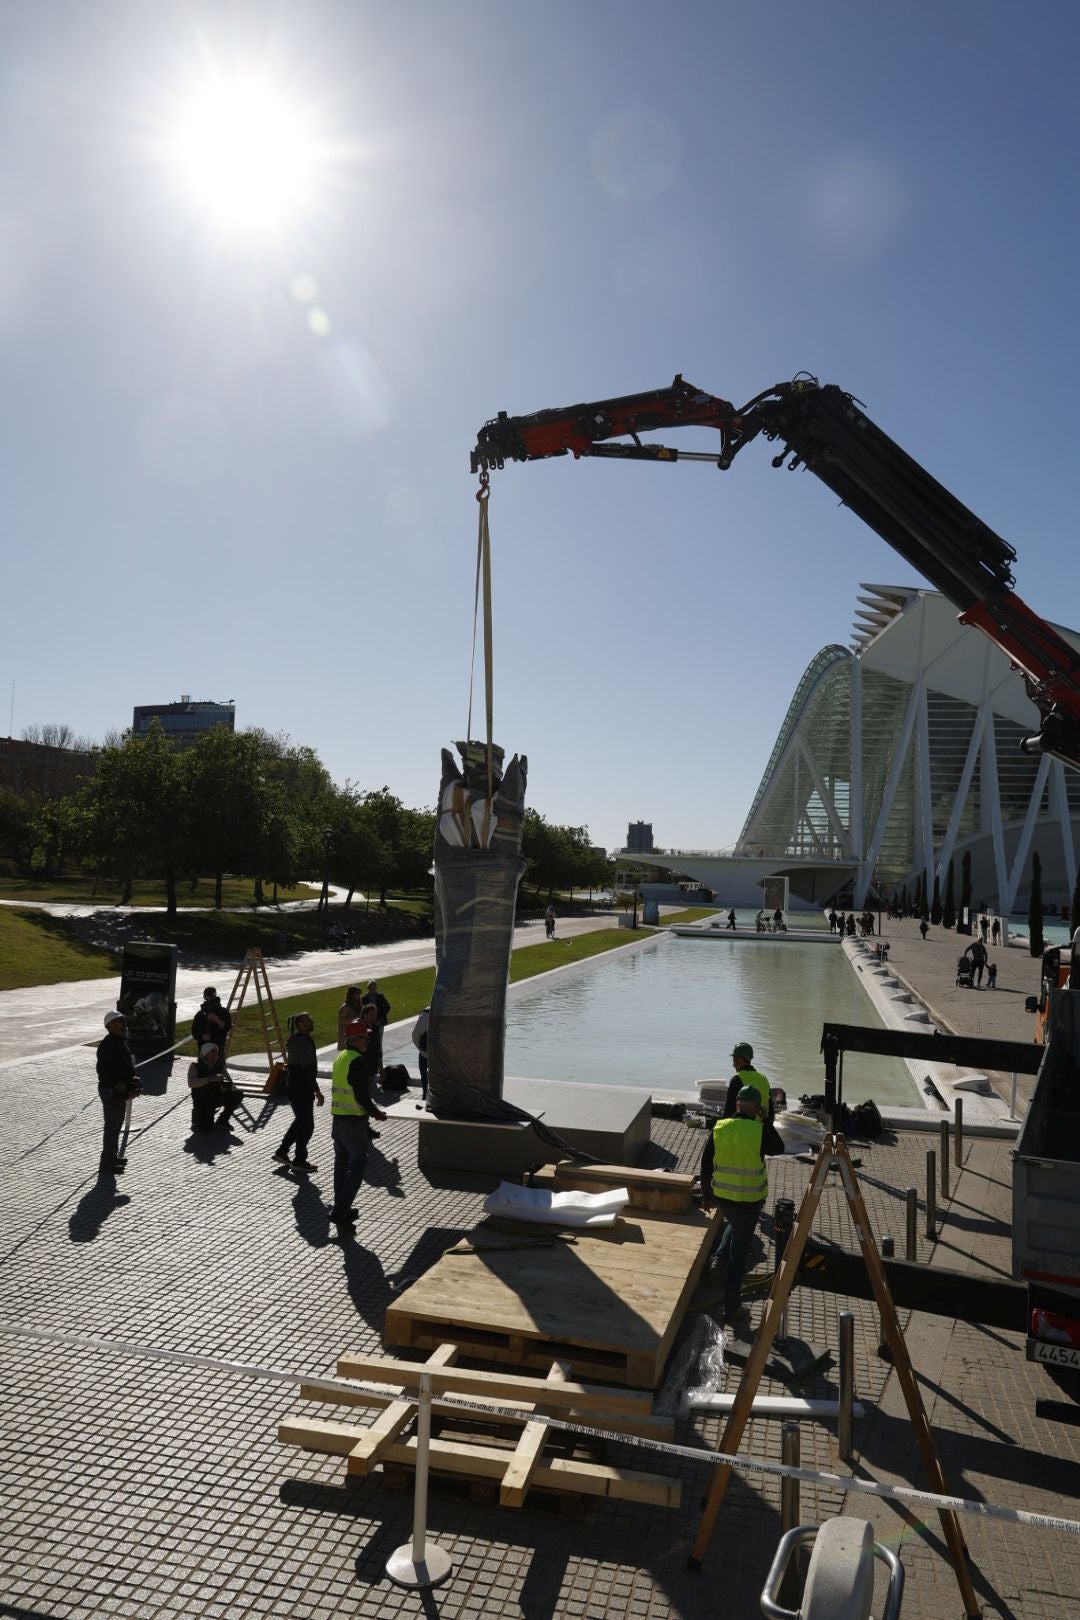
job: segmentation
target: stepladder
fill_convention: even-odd
[[[734,1458],[751,1414],[753,1402],[798,1273],[798,1269],[831,1170],[838,1172],[887,1344],[931,1491],[948,1495],[945,1477],[857,1177],[844,1136],[828,1131],[816,1161],[792,1231],[765,1302],[761,1321],[719,1444],[720,1457]],[[964,1606],[965,1617],[976,1620],[980,1613],[972,1582],[968,1554],[955,1509],[942,1507],[939,1511],[945,1542]],[[727,1461],[717,1463],[689,1561],[691,1568],[701,1568],[734,1465]]]
[[[250,947],[246,952],[229,995],[227,1008],[232,1020],[226,1042],[226,1055],[236,1031],[240,1013],[253,991],[258,1032],[267,1057],[268,1073],[265,1085],[252,1093],[257,1096],[272,1092],[278,1077],[286,1068],[285,1043],[262,952],[258,947]]]

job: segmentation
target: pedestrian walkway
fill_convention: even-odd
[[[882,937],[890,946],[888,966],[926,1008],[937,1027],[948,1033],[1027,1043],[1034,1038],[1034,1017],[1024,1009],[1027,998],[1038,993],[1040,985],[1040,960],[1032,958],[1025,945],[988,946],[989,960],[998,965],[997,989],[988,990],[985,975],[981,987],[960,988],[955,984],[957,961],[973,937],[932,926],[925,942],[921,937],[917,918],[891,921],[884,919]],[[1018,1077],[1018,1109],[1028,1100],[1035,1077]],[[1007,1099],[1009,1076],[997,1076],[994,1088]]]
[[[118,980],[94,979],[0,992],[0,1064],[100,1038],[101,1016],[118,991]],[[434,966],[434,940],[408,940],[347,950],[318,950],[277,962],[270,958],[268,966],[273,993],[281,997]],[[238,964],[226,968],[201,966],[177,971],[177,1032],[186,1030],[199,1006],[206,984],[215,983],[224,1000],[235,976]],[[611,915],[559,919],[559,933],[564,938],[613,926]],[[513,948],[540,942],[544,938],[537,924],[516,928]]]
[[[0,1548],[0,1611],[41,1620],[242,1615],[253,1620],[392,1620],[419,1613],[490,1620],[679,1620],[711,1613],[750,1620],[780,1531],[776,1479],[736,1473],[700,1575],[686,1569],[723,1419],[704,1413],[678,1419],[676,1440],[701,1450],[701,1463],[606,1445],[606,1461],[681,1478],[680,1510],[590,1500],[568,1518],[531,1499],[518,1511],[436,1487],[430,1500],[430,1532],[455,1560],[452,1578],[425,1606],[385,1580],[386,1556],[410,1537],[412,1497],[391,1493],[380,1473],[345,1483],[340,1460],[282,1449],[276,1423],[297,1406],[295,1392],[230,1375],[17,1341],[0,1333],[0,1457],[5,1531]],[[89,1054],[80,1049],[5,1069],[4,1224],[0,1260],[0,1320],[98,1334],[234,1360],[328,1374],[341,1351],[376,1352],[388,1302],[477,1220],[493,1179],[463,1174],[429,1180],[416,1166],[416,1140],[408,1123],[388,1120],[372,1152],[355,1241],[332,1238],[322,1209],[331,1174],[326,1109],[317,1118],[314,1177],[294,1177],[271,1162],[282,1118],[260,1128],[243,1116],[234,1138],[190,1139],[184,1062],[157,1065],[137,1106],[127,1174],[114,1186],[94,1179],[101,1124]],[[1038,1424],[1032,1402],[1055,1387],[1024,1358],[1021,1338],[919,1317],[907,1327],[952,1489],[998,1502],[1074,1514],[1078,1431]],[[1046,1620],[1080,1609],[1080,1543],[1067,1537],[964,1520],[985,1615]],[[877,1312],[870,1302],[798,1288],[789,1307],[789,1331],[837,1350],[839,1310],[855,1313],[857,1395],[881,1409],[855,1427],[862,1471],[918,1479],[888,1366],[877,1357]],[[970,1143],[937,1246],[919,1238],[921,1260],[1002,1268],[1008,1159],[998,1143]],[[944,1620],[959,1613],[932,1512],[915,1519],[881,1508],[881,1533],[898,1543],[909,1578],[904,1617]],[[876,1233],[903,1238],[905,1185],[919,1182],[925,1139],[913,1134],[861,1150],[864,1194]],[[676,1120],[654,1120],[651,1163],[695,1170],[702,1136]],[[803,1465],[842,1473],[832,1424],[803,1424]],[[854,1247],[846,1201],[831,1183],[819,1209],[818,1234]],[[790,1158],[771,1162],[771,1195],[801,1199],[810,1170]],[[836,1485],[802,1485],[802,1517],[812,1523],[844,1506]],[[779,1460],[779,1425],[752,1420],[742,1449],[761,1460]],[[835,1363],[803,1389],[812,1397],[836,1396]],[[671,1401],[696,1374],[686,1366],[672,1376]],[[879,1505],[860,1497],[857,1509],[877,1520]]]

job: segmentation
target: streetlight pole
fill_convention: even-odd
[[[329,876],[330,846],[333,833],[333,829],[326,826],[323,830],[323,882],[320,906],[322,913],[322,942],[324,947],[328,944],[329,908]]]

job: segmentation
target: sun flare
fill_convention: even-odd
[[[198,202],[225,228],[263,229],[281,225],[301,210],[310,196],[315,153],[311,135],[302,111],[270,82],[248,77],[216,78],[195,95],[180,122],[175,139],[175,156],[181,175]]]

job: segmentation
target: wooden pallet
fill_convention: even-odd
[[[362,1388],[345,1393],[301,1386],[301,1396],[337,1405],[366,1405],[379,1411],[369,1425],[297,1415],[281,1421],[278,1441],[311,1451],[347,1457],[347,1474],[366,1477],[375,1467],[412,1469],[415,1465],[416,1436],[408,1433],[416,1420],[419,1374],[426,1368],[431,1374],[433,1393],[459,1393],[480,1406],[510,1409],[496,1412],[464,1410],[436,1397],[432,1402],[433,1432],[430,1454],[431,1473],[497,1484],[503,1506],[520,1507],[533,1489],[575,1496],[598,1496],[670,1507],[680,1506],[680,1483],[665,1476],[617,1467],[577,1455],[550,1455],[553,1448],[575,1439],[532,1419],[539,1413],[559,1412],[593,1428],[603,1428],[614,1440],[629,1432],[663,1440],[672,1438],[672,1421],[651,1413],[651,1400],[625,1391],[575,1384],[565,1364],[552,1363],[546,1379],[518,1378],[457,1368],[458,1347],[443,1343],[424,1364],[399,1362],[390,1358],[346,1356],[338,1362],[338,1376],[358,1376],[401,1385],[398,1397]]]
[[[677,1330],[703,1271],[721,1217],[691,1209],[677,1214],[635,1210],[608,1229],[581,1230],[559,1238],[553,1228],[522,1226],[513,1237],[503,1227],[501,1242],[489,1222],[474,1230],[471,1246],[450,1251],[387,1308],[384,1335],[387,1345],[426,1351],[448,1341],[476,1359],[521,1367],[547,1369],[553,1361],[565,1362],[573,1374],[646,1389],[658,1388]]]

